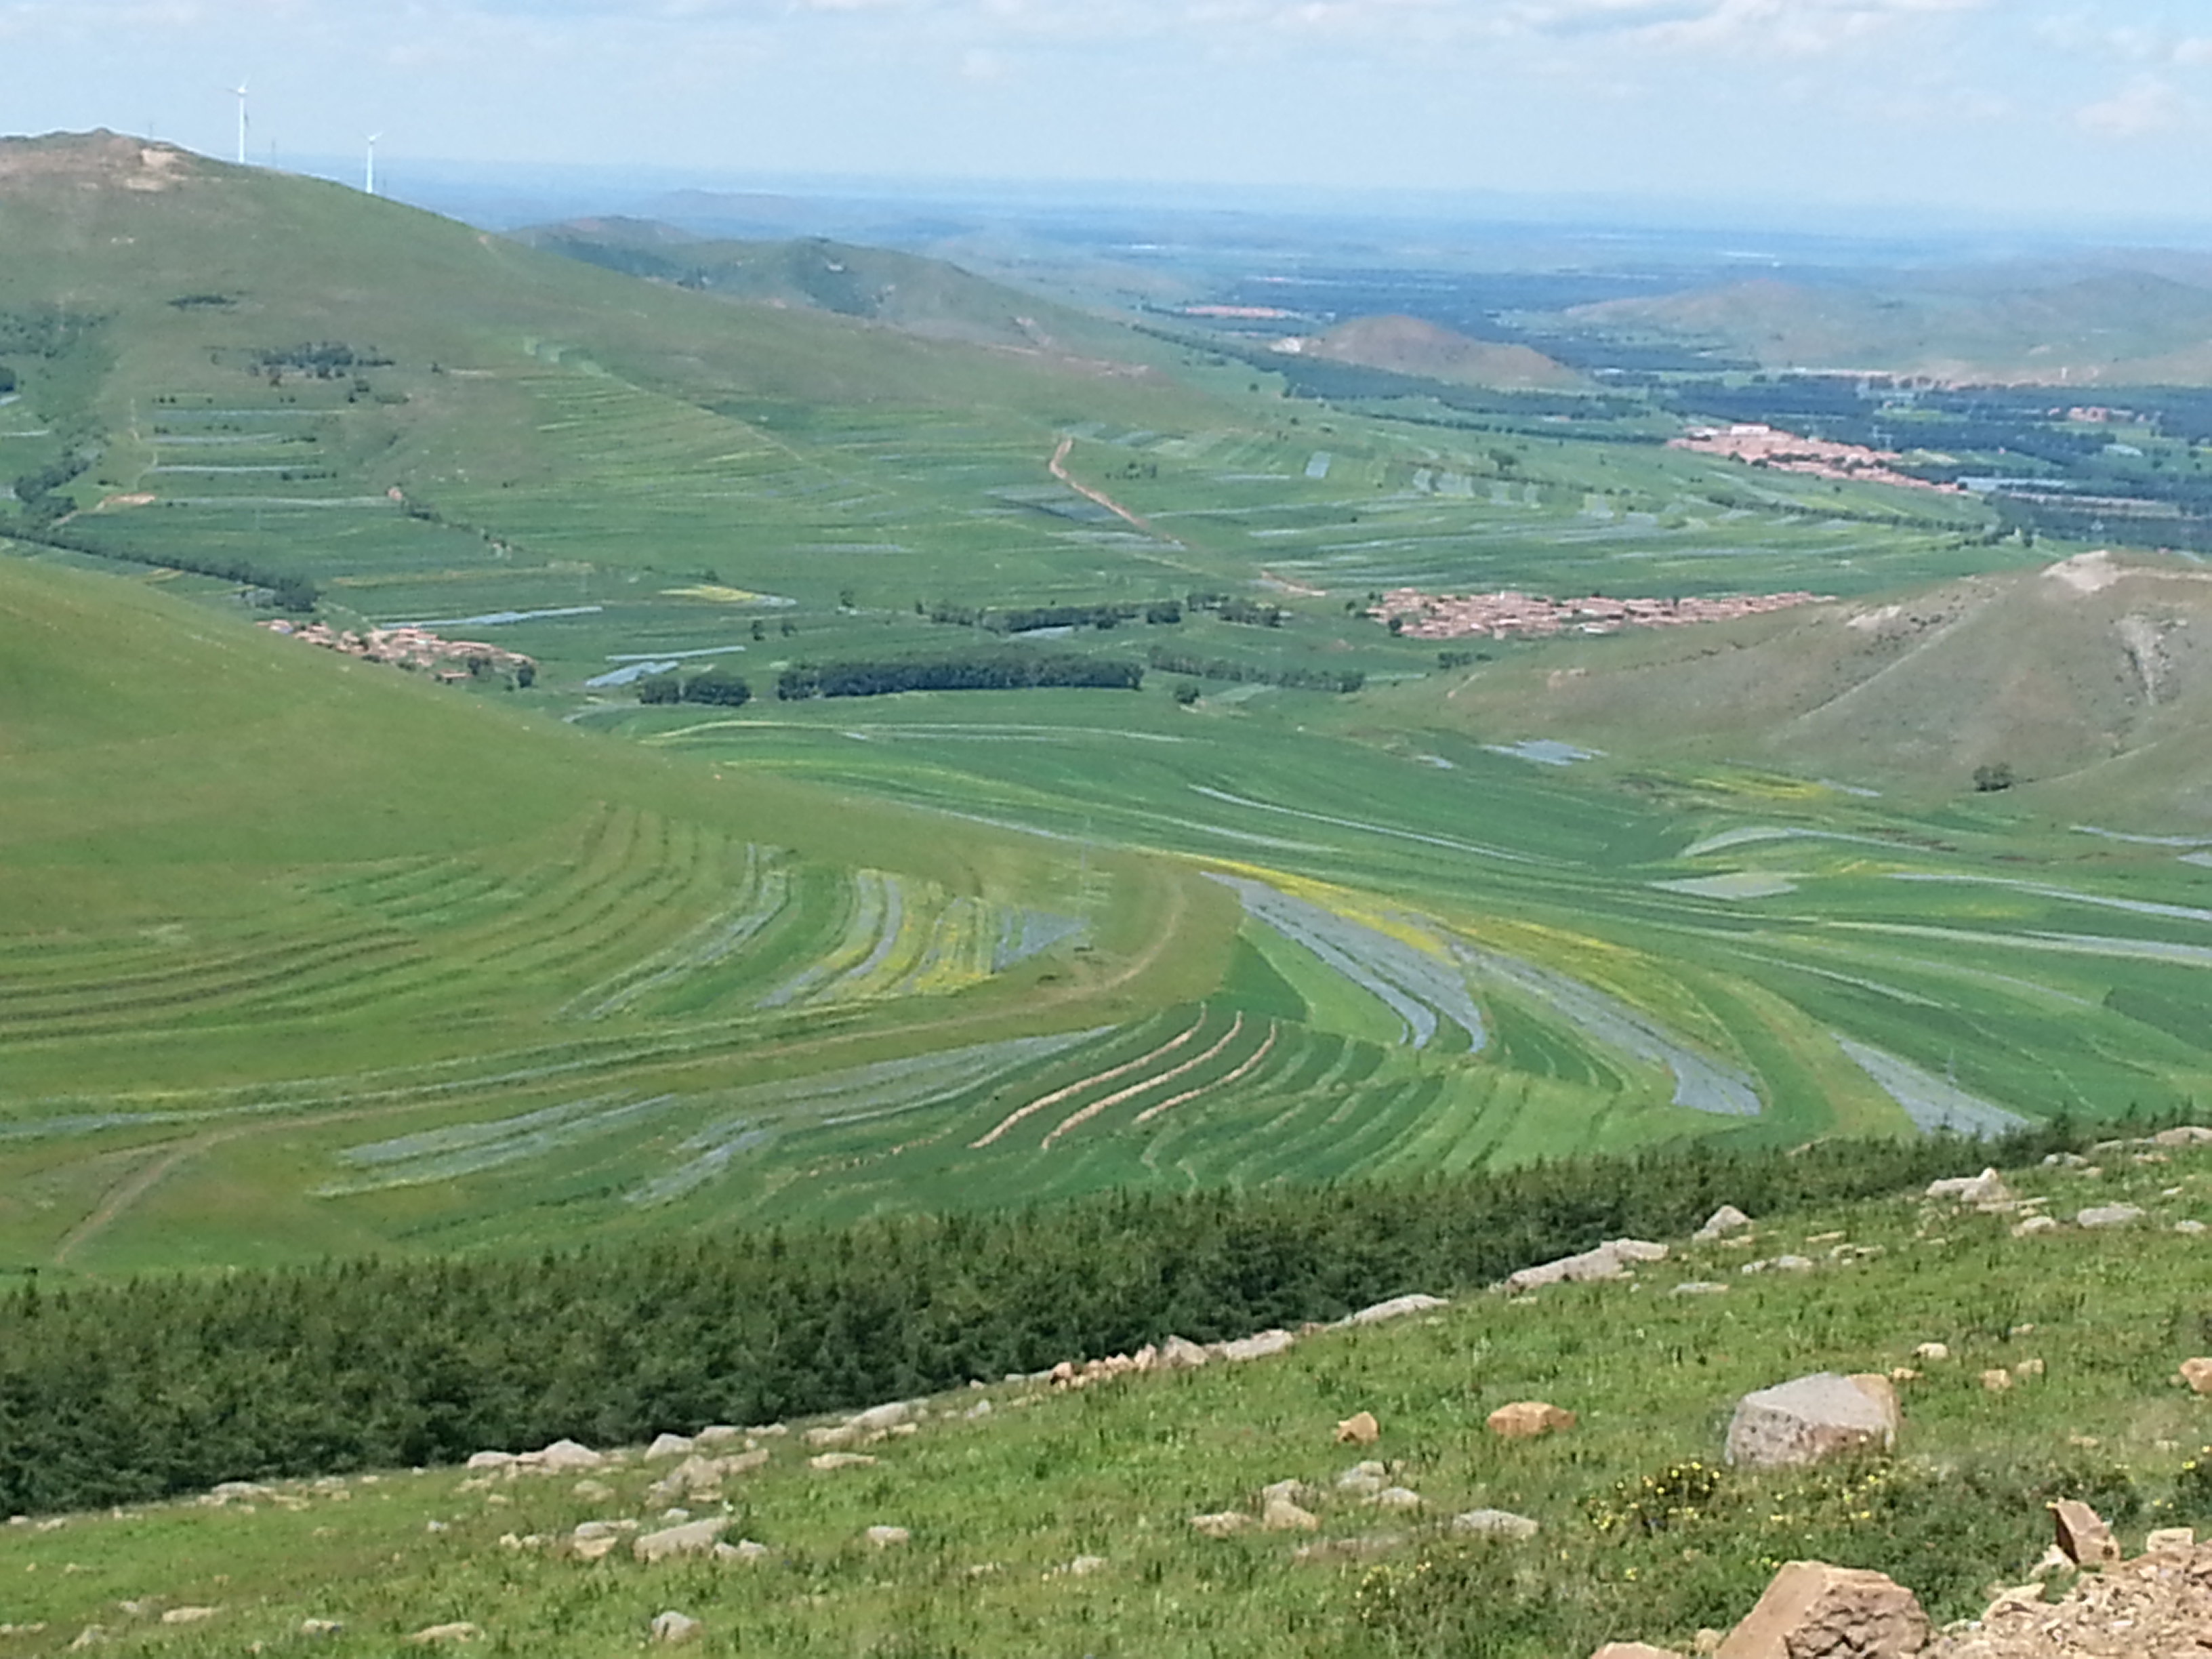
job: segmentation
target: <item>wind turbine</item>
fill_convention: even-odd
[[[380,133],[368,135],[367,141],[367,158],[365,186],[366,193],[373,198],[376,193],[376,173],[375,170],[376,146],[381,137]]]
[[[238,102],[237,137],[237,162],[241,167],[248,164],[247,145],[248,128],[248,84],[242,81],[240,86],[233,90]]]

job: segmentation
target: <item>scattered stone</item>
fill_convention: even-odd
[[[1371,1413],[1364,1410],[1337,1423],[1334,1443],[1340,1444],[1372,1445],[1380,1437],[1379,1423]]]
[[[732,1522],[729,1516],[711,1516],[643,1534],[632,1540],[632,1554],[638,1561],[649,1564],[684,1556],[709,1554]]]
[[[107,1641],[108,1634],[105,1628],[98,1625],[90,1625],[82,1628],[69,1646],[71,1650],[88,1650],[101,1644]]]
[[[1413,1511],[1422,1508],[1424,1501],[1416,1492],[1401,1486],[1388,1486],[1372,1495],[1366,1500],[1375,1507],[1391,1511]]]
[[[1050,1576],[1082,1577],[1090,1576],[1109,1565],[1108,1558],[1086,1554],[1080,1555],[1061,1566],[1054,1569]]]
[[[1317,1531],[1321,1524],[1319,1517],[1288,1497],[1278,1495],[1266,1498],[1261,1517],[1261,1527],[1268,1531],[1297,1530]]]
[[[577,1481],[572,1489],[573,1496],[589,1503],[604,1503],[611,1501],[615,1496],[614,1489],[604,1482],[594,1479],[586,1478]]]
[[[1340,1327],[1364,1327],[1414,1314],[1430,1311],[1449,1306],[1448,1299],[1422,1293],[1402,1295],[1362,1309],[1335,1322]]]
[[[1398,1548],[1407,1542],[1406,1534],[1395,1533],[1376,1533],[1346,1538],[1320,1540],[1296,1547],[1291,1554],[1293,1564],[1323,1565],[1342,1561],[1370,1559]]]
[[[1818,1373],[1745,1395],[1739,1401],[1726,1434],[1727,1462],[1757,1467],[1789,1467],[1812,1463],[1836,1455],[1871,1449],[1893,1449],[1900,1421],[1893,1389],[1887,1377]]]
[[[553,1443],[535,1456],[537,1465],[550,1473],[584,1473],[602,1468],[607,1461],[604,1455],[571,1439],[565,1438]]]
[[[1682,1656],[1674,1650],[1662,1649],[1639,1642],[1610,1642],[1595,1650],[1590,1659],[1683,1659]]]
[[[655,1616],[651,1624],[651,1636],[655,1642],[672,1644],[686,1643],[696,1639],[703,1632],[703,1626],[698,1620],[673,1610],[665,1610]]]
[[[1717,1650],[1717,1659],[1813,1659],[1814,1655],[1844,1659],[1899,1659],[1920,1653],[1931,1634],[1928,1619],[1911,1592],[1881,1573],[1814,1562],[1792,1562],[1781,1568],[1750,1613],[1729,1633]]]
[[[181,1606],[164,1611],[161,1616],[161,1622],[166,1625],[179,1626],[204,1622],[216,1616],[219,1608],[210,1606]]]
[[[2012,1236],[2019,1238],[2057,1231],[2060,1224],[2054,1217],[2039,1214],[2028,1218],[2015,1224],[2011,1230]]]
[[[1913,1357],[1924,1363],[1946,1363],[1952,1358],[1947,1345],[1938,1340],[1921,1343],[1913,1352]]]
[[[1925,1194],[1931,1199],[1950,1199],[1962,1205],[1985,1206],[2002,1204],[2011,1200],[2012,1194],[1996,1170],[1989,1166],[1978,1176],[1942,1179],[1931,1182]]]
[[[695,1444],[701,1450],[714,1451],[749,1441],[744,1429],[727,1425],[716,1425],[702,1428],[693,1437]]]
[[[2144,1212],[2138,1206],[2124,1203],[2087,1207],[2078,1212],[2075,1218],[2076,1224],[2086,1229],[2108,1228],[2131,1224],[2143,1217]]]
[[[1246,1337],[1212,1346],[1209,1352],[1226,1361],[1239,1363],[1275,1356],[1288,1351],[1295,1343],[1296,1338],[1289,1332],[1278,1328],[1265,1331]]]
[[[1194,1369],[1206,1364],[1211,1357],[1205,1347],[1176,1335],[1170,1335],[1158,1346],[1156,1364],[1158,1369],[1169,1370]]]
[[[1754,1274],[1768,1271],[1786,1272],[1804,1272],[1812,1270],[1815,1264],[1808,1258],[1796,1254],[1784,1254],[1771,1259],[1756,1261],[1744,1264],[1740,1270],[1744,1274]]]
[[[465,1468],[471,1472],[508,1469],[517,1462],[515,1455],[504,1451],[486,1449],[472,1454],[466,1462]]]
[[[838,1451],[820,1454],[808,1460],[809,1468],[818,1472],[829,1472],[851,1468],[874,1466],[878,1460],[870,1455]]]
[[[742,1540],[734,1545],[718,1541],[713,1553],[717,1560],[726,1561],[757,1562],[767,1559],[772,1553],[767,1546],[752,1540]]]
[[[2212,1357],[2199,1357],[2184,1360],[2179,1368],[2179,1376],[2197,1395],[2212,1394]]]
[[[1893,1368],[1887,1374],[1892,1383],[1914,1382],[1921,1379],[1923,1373],[1914,1368],[1900,1365]]]
[[[299,1627],[299,1634],[306,1638],[319,1638],[332,1637],[340,1633],[346,1628],[343,1621],[329,1619],[311,1617],[303,1620]]]
[[[1192,1528],[1204,1536],[1216,1540],[1230,1537],[1248,1528],[1252,1523],[1252,1517],[1243,1511],[1226,1510],[1193,1516],[1190,1522]]]
[[[479,1639],[484,1632],[474,1623],[458,1621],[428,1626],[412,1634],[408,1639],[416,1644],[428,1645],[452,1643],[465,1643]]]
[[[2032,1358],[2016,1362],[2011,1369],[2015,1380],[2040,1379],[2045,1373],[2046,1367],[2045,1360],[2040,1358]]]
[[[1540,1527],[1535,1520],[1510,1511],[1485,1508],[1462,1513],[1451,1518],[1450,1528],[1454,1532],[1476,1535],[1500,1537],[1516,1540],[1524,1540],[1537,1534]]]
[[[2191,1236],[2203,1235],[2209,1230],[2205,1223],[2193,1219],[2184,1219],[2174,1223],[2173,1231],[2178,1233]]]
[[[1504,1439],[1532,1438],[1554,1431],[1562,1431],[1574,1428],[1577,1419],[1574,1413],[1542,1401],[1518,1401],[1502,1406],[1490,1413],[1486,1420],[1489,1431]]]
[[[1367,1461],[1355,1465],[1340,1474],[1335,1483],[1338,1491],[1364,1497],[1371,1497],[1383,1489],[1387,1482],[1388,1467],[1381,1462]]]
[[[1715,1242],[1753,1226],[1752,1218],[1733,1205],[1724,1204],[1693,1234],[1694,1240],[1705,1243]]]
[[[911,1402],[894,1401],[875,1407],[858,1413],[848,1419],[849,1426],[865,1434],[885,1431],[912,1421],[918,1414],[916,1407]]]
[[[866,1541],[878,1549],[903,1545],[910,1540],[911,1534],[909,1529],[902,1526],[878,1524],[868,1527],[863,1535]]]
[[[647,1449],[643,1456],[649,1462],[672,1457],[690,1457],[695,1451],[695,1442],[689,1437],[664,1432],[657,1436]]]
[[[1714,1281],[1692,1280],[1680,1283],[1673,1287],[1670,1294],[1679,1297],[1725,1294],[1729,1288],[1726,1284]]]
[[[2010,1372],[2003,1368],[1993,1368],[1984,1370],[1980,1375],[1980,1385],[1985,1392],[1998,1393],[2008,1391],[2013,1387],[2014,1380]]]
[[[1630,1239],[1607,1241],[1589,1250],[1516,1271],[1503,1281],[1509,1291],[1526,1291],[1559,1283],[1608,1280],[1628,1276],[1632,1264],[1665,1261],[1669,1248],[1662,1243]]]
[[[2212,1127],[2185,1124],[2155,1133],[2149,1139],[2154,1145],[2168,1147],[2212,1145]]]
[[[2147,1535],[2144,1547],[2146,1555],[2169,1553],[2188,1553],[2193,1552],[2196,1543],[2193,1528],[2186,1527],[2153,1529]]]
[[[993,1411],[992,1402],[988,1399],[979,1401],[963,1414],[967,1420],[976,1420],[989,1416]]]
[[[2117,1562],[2120,1558],[2119,1547],[2107,1525],[2088,1504],[2075,1499],[2063,1499],[2050,1504],[2057,1546],[2073,1563],[2084,1567]]]
[[[817,1427],[806,1431],[804,1438],[808,1446],[821,1449],[831,1449],[848,1447],[857,1443],[862,1437],[862,1432],[848,1422],[831,1426]]]

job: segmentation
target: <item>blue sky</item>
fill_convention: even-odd
[[[350,154],[375,130],[392,167],[419,159],[654,165],[709,173],[1142,180],[1597,194],[1619,198],[1822,205],[1894,202],[1977,214],[2212,220],[2212,0],[9,0],[0,3],[0,129],[22,132],[112,125],[226,155],[233,143],[232,85],[252,82],[256,158]]]

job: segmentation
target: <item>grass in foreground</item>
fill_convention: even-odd
[[[1519,1301],[1473,1293],[1446,1311],[1364,1331],[1312,1333],[1284,1358],[1055,1395],[1035,1384],[996,1384],[932,1401],[919,1431],[862,1447],[873,1463],[817,1472],[799,1432],[759,1438],[769,1463],[690,1509],[769,1547],[761,1562],[578,1563],[560,1545],[585,1520],[656,1522],[665,1504],[644,1489],[670,1466],[620,1455],[599,1493],[567,1476],[493,1480],[441,1469],[291,1484],[219,1508],[185,1504],[16,1524],[0,1532],[0,1656],[57,1653],[97,1624],[118,1653],[207,1654],[304,1648],[303,1619],[343,1621],[313,1650],[348,1656],[409,1652],[408,1634],[449,1620],[481,1626],[481,1651],[570,1655],[635,1649],[663,1607],[702,1619],[706,1653],[925,1655],[1583,1655],[1609,1637],[1677,1644],[1742,1614],[1778,1560],[1807,1555],[1888,1571],[1918,1591],[1938,1621],[1977,1612],[1991,1583],[2015,1582],[2047,1541],[2042,1502],[2069,1494],[2096,1503],[2133,1548],[2148,1526],[2212,1520],[2197,1449],[2212,1436],[2212,1407],[2173,1379],[2179,1361],[2212,1345],[2201,1237],[2173,1231],[2175,1221],[2212,1219],[2212,1153],[2177,1150],[2148,1163],[2124,1147],[2104,1153],[2102,1174],[2061,1167],[2015,1173],[2014,1188],[2058,1215],[2125,1199],[2148,1212],[2132,1229],[2011,1237],[2016,1219],[1907,1198],[1763,1218],[1747,1243],[1683,1246],[1635,1283],[1564,1288]],[[1758,1477],[1717,1468],[1722,1427],[1741,1393],[1814,1370],[1886,1370],[1903,1364],[1924,1373],[1902,1386],[1906,1431],[1895,1461]],[[1319,1490],[1320,1534],[1199,1537],[1192,1515],[1253,1506],[1262,1484],[1294,1477]],[[1482,1426],[1494,1406],[1532,1397],[1578,1412],[1575,1430],[1530,1443],[1498,1443]],[[1364,1455],[1424,1499],[1418,1512],[1384,1513],[1334,1489],[1338,1474]],[[1538,1520],[1537,1538],[1511,1546],[1455,1540],[1448,1517],[1493,1504]],[[1369,1453],[1333,1444],[1334,1422],[1363,1408],[1382,1419],[1382,1440]],[[1818,1263],[1803,1273],[1742,1270],[1788,1251]],[[862,1535],[878,1523],[909,1528],[910,1542],[878,1549]],[[161,1623],[179,1607],[215,1607],[201,1624]],[[1924,1341],[1947,1343],[1948,1364],[1913,1358]],[[1673,1295],[1686,1281],[1726,1283],[1724,1293]],[[2016,1381],[1993,1393],[1981,1374],[2001,1366]]]

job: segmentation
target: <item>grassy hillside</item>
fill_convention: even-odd
[[[116,1652],[188,1656],[301,1642],[304,1620],[325,1620],[317,1651],[382,1655],[430,1626],[465,1621],[501,1650],[568,1656],[640,1644],[663,1609],[699,1619],[708,1653],[1477,1655],[1550,1659],[1632,1638],[1690,1651],[1698,1631],[1740,1619],[1781,1560],[1809,1557],[1887,1571],[1916,1590],[1937,1623],[1978,1613],[1996,1587],[2020,1583],[2049,1540],[2048,1499],[2082,1497],[2108,1516],[2131,1555],[2150,1527],[2212,1523],[2203,1473],[2212,1410],[2174,1375],[2204,1344],[2201,1237],[2173,1228],[2212,1220],[2212,1164],[2201,1149],[2113,1146],[2094,1165],[2008,1171],[2013,1198],[1994,1213],[1911,1196],[1759,1216],[1753,1231],[1720,1243],[1672,1239],[1673,1255],[1623,1282],[1558,1287],[1511,1301],[1471,1286],[1372,1285],[1372,1293],[1458,1290],[1454,1305],[1365,1328],[1309,1331],[1283,1356],[1096,1383],[1077,1393],[996,1376],[916,1404],[908,1430],[854,1433],[821,1466],[805,1421],[757,1427],[724,1449],[755,1467],[649,1491],[677,1462],[617,1451],[604,1468],[553,1475],[427,1468],[267,1482],[203,1500],[21,1522],[0,1541],[9,1567],[9,1659],[59,1652],[96,1625]],[[1895,1458],[1766,1474],[1721,1467],[1722,1432],[1740,1395],[1808,1372],[1897,1369],[1904,1425]],[[631,1559],[630,1537],[683,1516],[714,1520],[757,1552],[647,1565]],[[1573,1428],[1521,1443],[1486,1433],[1485,1414],[1510,1400],[1544,1400],[1577,1413]],[[1267,1531],[1255,1524],[1263,1486],[1300,1481],[1316,1530]],[[1498,1509],[1537,1523],[1528,1540],[1471,1539],[1451,1518]],[[2124,1200],[2145,1212],[2136,1225],[2097,1232],[2071,1224],[2081,1207]],[[1364,1409],[1381,1426],[1371,1448],[1335,1444],[1336,1424]],[[617,1539],[604,1560],[579,1559],[571,1540],[598,1522]],[[1243,1515],[1233,1536],[1203,1536],[1194,1516]],[[2061,1218],[2047,1234],[2018,1236],[2023,1215]],[[870,1543],[870,1527],[903,1528],[902,1542]],[[654,1332],[635,1332],[649,1370]],[[1379,1478],[1344,1484],[1364,1459]]]
[[[1767,368],[1856,368],[1970,383],[1977,381],[2136,385],[2203,384],[2208,336],[2212,336],[2212,289],[2147,271],[2124,270],[2003,288],[1931,277],[1897,276],[1879,286],[1812,285],[1765,279],[1653,298],[1607,301],[1568,313],[1577,324],[1608,331],[1716,344]]]
[[[1508,390],[1572,388],[1585,384],[1573,371],[1528,347],[1475,340],[1447,328],[1407,316],[1357,317],[1302,343],[1304,355],[1419,378]]]

